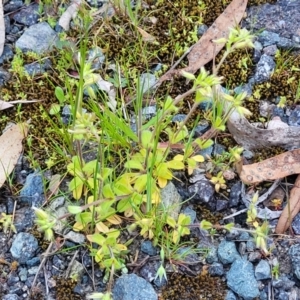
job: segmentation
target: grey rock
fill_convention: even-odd
[[[91,63],[91,69],[97,70],[101,69],[103,64],[105,61],[105,56],[101,49],[102,48],[96,47],[88,51],[87,57],[87,61]]]
[[[43,180],[40,172],[36,171],[34,173],[30,174],[27,176],[25,184],[20,193],[20,201],[23,202],[28,203],[31,205],[38,207],[42,204],[41,197],[43,193],[44,188],[43,187]],[[39,203],[34,203],[37,202]]]
[[[36,267],[33,267],[29,269],[28,270],[28,274],[30,275],[34,275],[38,272],[39,268],[39,266],[34,266]]]
[[[101,8],[103,6],[103,2],[105,1],[102,0],[87,0],[86,2],[91,6],[97,8]]]
[[[251,300],[258,297],[259,293],[258,284],[254,276],[254,272],[253,265],[249,262],[238,257],[233,263],[231,267],[226,276],[227,282],[228,287],[240,296],[245,300]]]
[[[198,181],[194,184],[190,186],[189,186],[188,190],[193,196],[195,193],[193,200],[197,200],[201,202],[208,203],[211,201],[214,195],[215,191],[214,186],[207,180],[201,180],[199,181]]]
[[[11,76],[9,72],[8,72],[2,68],[0,68],[0,86],[2,86],[9,80]]]
[[[27,275],[28,273],[27,268],[19,268],[18,276],[19,274],[20,281],[25,282],[27,279]]]
[[[21,49],[23,52],[32,51],[41,54],[47,51],[52,49],[52,47],[56,44],[58,37],[54,30],[50,27],[48,23],[42,22],[29,27],[16,42],[16,47]]]
[[[157,109],[155,105],[151,105],[153,106],[147,106],[143,108],[142,109],[142,115],[147,119],[149,119],[156,115]]]
[[[10,251],[12,255],[20,264],[24,264],[26,263],[28,259],[33,258],[38,248],[38,242],[36,238],[32,235],[28,233],[26,233],[22,232],[17,234],[12,244]]]
[[[143,94],[144,93],[148,91],[153,88],[157,80],[155,75],[150,73],[144,73],[140,75],[140,90]]]
[[[291,280],[284,274],[278,277],[280,278],[277,279],[273,279],[272,281],[272,285],[274,288],[283,289],[286,291],[288,291],[292,289],[295,284],[295,282]]]
[[[300,214],[298,213],[293,220],[291,225],[292,225],[293,230],[296,235],[299,235],[300,233]]]
[[[213,263],[209,268],[208,272],[209,272],[210,275],[215,276],[222,276],[224,273],[224,269],[222,264],[220,263]]]
[[[77,232],[71,231],[69,231],[65,236],[65,238],[77,244],[84,244],[85,242],[85,235]]]
[[[22,9],[13,14],[13,18],[16,22],[21,24],[24,25],[29,26],[33,25],[37,23],[40,17],[39,10],[39,4],[35,3],[36,4],[29,5],[29,6]]]
[[[239,259],[239,255],[238,253],[234,242],[224,240],[219,244],[217,254],[218,252],[218,257],[223,264],[228,264],[233,263],[238,257]]]
[[[260,300],[268,300],[268,296],[266,292],[265,291],[261,291],[259,297]]]
[[[257,251],[249,253],[248,258],[249,261],[254,263],[260,261],[262,254]]]
[[[194,132],[196,137],[198,137],[202,135],[209,130],[210,126],[210,125],[207,121],[203,120],[202,121],[201,120],[195,128],[195,131]]]
[[[154,256],[157,255],[157,254],[159,250],[158,248],[153,246],[152,242],[149,240],[145,240],[147,241],[142,241],[141,246],[141,251],[146,254],[150,256]]]
[[[5,45],[3,51],[2,55],[0,57],[0,65],[4,64],[3,63],[8,61],[13,58],[13,54],[14,55],[12,50],[10,49],[12,48],[8,46],[10,45]]]
[[[11,28],[10,19],[8,15],[7,14],[4,18],[5,28],[5,33],[8,34],[10,33]]]
[[[211,109],[212,107],[212,103],[213,103],[211,99],[206,99],[208,100],[201,101],[201,104],[200,102],[199,107],[200,109],[205,111]]]
[[[192,209],[192,208],[188,206],[189,207],[185,207],[182,211],[182,213],[190,217],[190,225],[194,223],[196,219],[196,211]]]
[[[218,262],[217,248],[214,246],[210,247],[209,246],[208,252],[206,258],[206,262],[210,264],[212,264],[216,262]],[[201,245],[198,245],[198,249],[200,246]]]
[[[149,282],[151,282],[155,279],[157,271],[160,266],[160,262],[157,260],[155,261],[149,261],[144,264],[141,268],[139,272],[140,276],[141,276],[146,280]]]
[[[242,184],[240,181],[236,183],[231,187],[229,199],[229,207],[236,207],[238,205],[241,198]]]
[[[266,55],[273,56],[275,55],[278,49],[276,45],[272,45],[265,47],[263,50],[263,51]]]
[[[255,63],[259,63],[258,62],[261,56],[261,54],[263,47],[261,43],[257,41],[255,41],[254,44],[253,62]]]
[[[288,253],[290,257],[293,269],[293,271],[295,275],[299,280],[300,278],[300,244],[295,244],[291,246]]]
[[[288,293],[284,291],[280,291],[277,299],[280,300],[289,300],[290,298],[289,299],[289,294]]]
[[[259,34],[258,37],[258,41],[261,43],[264,48],[272,45],[276,45],[278,42],[280,38],[279,34],[277,33],[265,30]]]
[[[157,300],[158,296],[150,283],[149,283],[144,279],[134,274],[127,275],[123,275],[117,279],[114,286],[112,291],[114,300]]]
[[[251,252],[255,250],[256,249],[256,245],[254,241],[252,240],[248,240],[246,243],[246,245],[247,251]]]
[[[170,212],[170,216],[177,220],[181,207],[182,204],[182,200],[174,184],[170,181],[162,190],[161,188],[161,199],[162,203],[161,204],[166,211]]]
[[[271,278],[271,269],[269,263],[265,260],[261,260],[255,268],[255,276],[257,280],[262,280]]]
[[[185,114],[177,114],[173,116],[172,121],[173,122],[180,122],[184,121],[187,115]]]
[[[4,12],[9,12],[16,11],[20,8],[23,7],[24,4],[22,0],[15,0],[13,1],[9,1],[9,3],[5,4],[3,8],[4,8]]]
[[[218,155],[222,155],[226,150],[226,148],[222,145],[218,144],[214,144],[213,154],[214,156]]]
[[[206,160],[208,158],[206,157],[211,157],[212,155],[213,150],[213,146],[214,145],[210,146],[197,152],[196,154],[198,155],[202,155]]]
[[[261,83],[267,81],[270,77],[275,67],[275,63],[273,59],[269,56],[265,54],[263,54],[260,59],[256,67],[255,73],[254,75],[254,79],[256,83]]]
[[[226,296],[225,300],[236,300],[237,299],[234,293],[230,290],[228,290]]]
[[[14,222],[17,232],[19,232],[23,231],[28,228],[30,228],[33,226],[35,218],[35,214],[33,210],[29,207],[23,207],[19,209],[18,209],[17,213],[16,213]]]
[[[8,294],[4,296],[3,296],[2,300],[20,300],[21,298],[16,294]]]
[[[24,66],[25,70],[28,74],[28,75],[32,77],[36,75],[39,75],[44,73],[51,68],[51,63],[50,59],[45,59],[44,61],[40,63],[41,62],[35,62],[25,65]]]
[[[239,238],[240,241],[246,241],[250,239],[250,234],[247,232],[244,231],[240,233]]]
[[[30,267],[36,266],[39,265],[41,260],[40,261],[40,257],[33,257],[33,258],[28,260],[26,263],[27,266]]]
[[[216,201],[216,211],[220,212],[221,211],[225,210],[228,206],[229,201],[220,199]]]
[[[294,109],[289,117],[288,122],[289,125],[292,126],[300,126],[300,107],[298,104],[295,109]]]

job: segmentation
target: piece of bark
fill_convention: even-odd
[[[284,123],[276,119],[276,126],[272,123],[272,129],[263,129],[255,127],[249,123],[247,119],[243,116],[242,116],[237,112],[233,112],[230,117],[227,123],[227,127],[230,132],[237,143],[241,145],[245,149],[249,150],[253,149],[257,149],[267,147],[278,146],[282,147],[286,149],[291,149],[300,148],[300,127],[296,126],[288,126]]]
[[[300,210],[300,176],[299,174],[295,182],[294,186],[290,192],[289,205],[286,205],[278,221],[275,231],[278,234],[282,234],[288,229],[291,224],[291,223],[294,218],[298,213]]]

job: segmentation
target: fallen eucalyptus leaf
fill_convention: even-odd
[[[155,37],[152,35],[146,32],[146,31],[139,27],[136,27],[140,33],[142,37],[142,39],[143,41],[152,43],[156,41]]]
[[[270,158],[254,164],[246,165],[242,166],[240,174],[240,178],[244,183],[249,184],[253,184],[258,183],[264,181],[269,181],[285,177],[294,174],[300,174],[300,149],[295,149]]]
[[[291,223],[294,218],[298,213],[300,210],[300,175],[298,175],[293,188],[292,189],[290,193],[289,201],[289,205],[286,205],[278,221],[275,231],[278,234],[282,234],[288,229],[291,224]]]
[[[0,188],[4,183],[8,177],[11,173],[16,165],[20,155],[23,150],[22,140],[27,136],[28,128],[28,123],[18,123],[20,124],[15,124],[8,128],[0,137]]]

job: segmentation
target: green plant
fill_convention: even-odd
[[[271,268],[272,277],[277,280],[278,280],[280,273],[280,266],[277,260],[274,265],[274,261],[273,263],[272,270]]]
[[[10,231],[11,230],[15,233],[17,232],[14,224],[13,223],[13,217],[12,215],[8,215],[2,212],[0,216],[0,224],[2,224],[2,228],[4,233],[6,233]]]

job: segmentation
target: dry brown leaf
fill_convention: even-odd
[[[215,21],[200,39],[192,48],[190,52],[187,56],[189,61],[188,67],[178,70],[171,70],[162,76],[159,81],[162,82],[171,78],[175,73],[179,73],[183,71],[194,73],[214,58],[224,46],[226,44],[217,44],[212,42],[212,40],[216,40],[224,37],[227,38],[229,33],[230,29],[236,26],[241,20],[245,12],[248,0],[233,0],[226,8],[224,11]]]
[[[40,102],[44,100],[19,100],[7,102],[7,101],[0,100],[0,111],[3,110],[10,108],[14,106],[14,104],[18,104],[22,103],[21,104],[31,103]]]
[[[244,183],[251,184],[278,179],[294,174],[300,174],[300,149],[295,149],[270,158],[255,164],[245,165],[242,166],[240,174],[240,178]]]
[[[146,31],[139,27],[136,27],[142,36],[142,39],[143,41],[152,43],[156,41],[155,37],[148,33]]]
[[[68,31],[70,27],[70,23],[71,19],[75,18],[82,2],[82,0],[73,0],[69,7],[66,10],[61,16],[58,23],[64,30]]]
[[[19,157],[23,150],[22,141],[27,135],[28,129],[28,123],[21,123],[19,124],[14,124],[4,132],[0,138],[0,187],[3,185],[7,178],[13,170],[19,158]]]
[[[291,223],[294,218],[298,213],[300,210],[300,176],[299,174],[292,189],[290,193],[290,197],[289,199],[290,205],[286,205],[278,221],[275,231],[278,234],[283,234],[289,227]]]
[[[0,56],[2,55],[4,47],[5,39],[5,27],[4,16],[3,7],[3,3],[4,2],[0,1]]]

